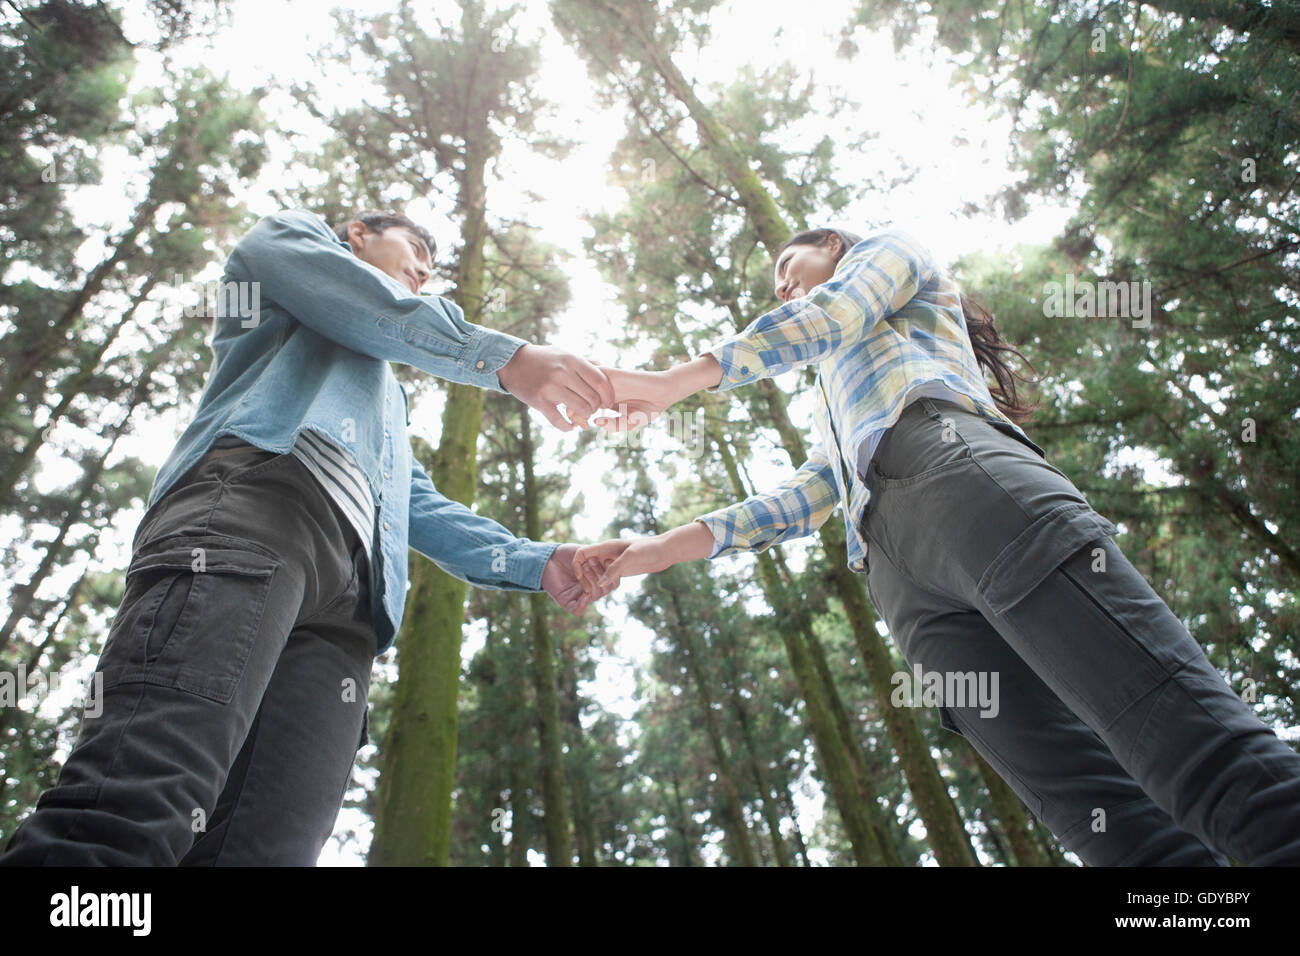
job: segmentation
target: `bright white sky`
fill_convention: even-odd
[[[816,82],[846,91],[859,106],[839,118],[845,142],[864,129],[882,134],[863,155],[840,155],[841,180],[888,163],[921,170],[913,183],[870,200],[832,224],[864,232],[864,224],[903,223],[949,261],[969,252],[1049,239],[1066,219],[1063,210],[1044,208],[1012,227],[993,216],[963,218],[958,211],[967,202],[979,203],[1010,179],[1006,162],[1008,123],[985,114],[948,83],[948,70],[924,52],[895,53],[890,37],[858,35],[860,53],[850,62],[835,57],[841,26],[854,7],[852,0],[802,0],[794,17],[788,1],[736,0],[716,12],[712,41],[703,53],[679,57],[678,66],[699,84],[728,83],[745,63],[761,69],[784,63],[815,67]],[[521,22],[523,36],[541,37],[543,57],[537,92],[557,105],[552,127],[581,144],[562,164],[545,161],[521,149],[509,148],[489,187],[490,207],[498,214],[524,216],[540,228],[540,238],[575,252],[568,267],[573,290],[572,305],[560,316],[554,344],[608,364],[639,364],[641,356],[621,355],[604,339],[611,324],[623,321],[623,313],[591,263],[582,258],[583,213],[622,204],[621,191],[606,187],[607,158],[625,126],[622,110],[602,111],[595,105],[584,64],[551,30],[545,2],[527,0]],[[202,62],[245,90],[273,78],[282,82],[311,80],[335,89],[340,105],[351,97],[345,83],[321,75],[308,56],[328,43],[334,31],[322,5],[270,0],[233,0],[234,21],[209,50],[196,42],[173,52],[175,62]],[[633,666],[648,660],[653,636],[624,615],[624,594],[638,586],[635,579],[599,607],[622,635],[618,658],[602,660],[597,681],[583,690],[607,709],[630,715]],[[615,509],[602,476],[620,469],[618,449],[605,447],[572,476],[573,494],[583,493],[589,509],[576,524],[581,541],[599,540]],[[121,185],[130,176],[109,171],[103,187],[84,187],[78,208],[89,222],[121,221],[131,209]],[[192,411],[158,423],[119,445],[120,450],[161,466]],[[142,513],[120,513],[95,556],[106,567],[125,568],[130,559],[129,543]],[[321,864],[361,865],[369,831],[350,836],[360,814],[343,813],[335,834],[345,845],[328,844]],[[456,228],[445,216],[447,201],[434,197],[406,211],[435,230],[445,262],[455,249]],[[413,430],[436,445],[442,403],[435,385],[412,405]],[[285,180],[286,143],[280,139],[261,183],[243,198],[261,215],[276,208],[262,188]],[[555,431],[538,413],[533,414],[545,437],[541,459],[561,460],[578,436]],[[276,93],[264,105],[284,130],[314,135],[311,121],[284,112],[288,98]],[[801,800],[800,825],[809,833],[819,813],[821,799],[814,782],[806,781],[808,795]],[[752,463],[751,474],[760,487],[775,482],[797,463]],[[127,23],[128,37],[147,35],[150,21],[137,0]],[[72,477],[57,459],[44,460],[43,484],[54,485]],[[158,63],[146,58],[135,75],[135,88],[159,82]],[[814,114],[793,135],[810,144],[826,130]],[[791,406],[797,421],[809,425],[810,406],[804,395]],[[465,656],[481,647],[482,632],[468,628]],[[373,2],[348,5],[364,15],[390,6]],[[802,565],[802,547],[788,547],[796,566]],[[724,559],[743,569],[753,557]],[[541,203],[529,205],[525,190],[541,195]],[[777,381],[789,391],[795,380],[789,375]],[[664,436],[645,436],[659,448]],[[391,669],[391,655],[378,667]],[[69,568],[69,583],[81,571]]]

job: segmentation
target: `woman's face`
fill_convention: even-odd
[[[832,279],[841,248],[841,242],[838,237],[832,237],[825,246],[805,245],[793,245],[782,251],[777,260],[774,275],[774,285],[777,298],[783,303],[808,294],[814,287]]]

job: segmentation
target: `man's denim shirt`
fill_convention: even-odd
[[[503,526],[440,494],[410,450],[405,392],[388,363],[397,361],[443,379],[508,393],[496,375],[525,340],[467,322],[460,307],[438,296],[415,295],[401,282],[355,256],[318,215],[294,209],[265,217],[237,243],[226,264],[211,343],[214,357],[196,415],[157,474],[147,504],[150,509],[176,481],[197,464],[220,435],[234,435],[271,453],[289,453],[302,429],[311,427],[351,453],[368,480],[377,506],[377,550],[371,569],[371,612],[381,654],[392,645],[402,620],[408,580],[408,546],[427,556],[449,574],[482,588],[538,592],[545,565],[558,545],[517,537]]]

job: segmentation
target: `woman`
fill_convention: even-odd
[[[945,728],[965,736],[1059,839],[1089,865],[1227,865],[1223,854],[1253,865],[1300,865],[1300,757],[1235,696],[1189,633],[1110,539],[1117,531],[1018,427],[1029,411],[1018,403],[991,317],[964,298],[950,274],[904,231],[887,230],[864,239],[832,229],[795,235],[778,254],[773,281],[781,305],[698,357],[660,373],[605,369],[624,417],[591,420],[609,432],[638,426],[698,390],[722,391],[816,362],[818,442],[798,471],[772,491],[714,511],[658,536],[606,541],[577,550],[574,569],[593,599],[611,591],[623,577],[662,570],[679,562],[765,548],[816,531],[837,503],[844,506],[850,568],[866,572],[869,593],[912,669],[956,689],[958,674],[1000,691],[993,706],[949,694],[939,712]],[[997,401],[984,381],[981,363],[999,379]]]

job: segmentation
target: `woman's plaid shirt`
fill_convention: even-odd
[[[968,338],[958,287],[951,275],[908,233],[890,228],[863,239],[843,256],[830,280],[756,319],[748,327],[708,350],[722,366],[723,378],[710,392],[727,390],[815,362],[819,379],[814,416],[819,439],[796,472],[772,490],[698,517],[715,535],[713,558],[741,551],[762,551],[777,543],[813,533],[826,521],[836,504],[844,504],[848,566],[856,572],[866,571],[867,544],[858,529],[870,494],[857,469],[858,447],[894,424],[914,390],[928,383],[942,382],[968,410],[1025,434],[996,407]],[[827,416],[832,414],[843,448],[834,441]],[[845,462],[851,487],[845,489],[840,461]]]

